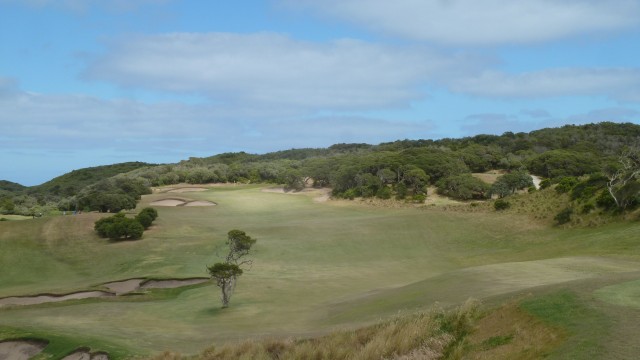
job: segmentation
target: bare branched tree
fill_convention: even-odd
[[[607,183],[607,188],[610,194],[616,203],[617,207],[624,210],[629,204],[640,192],[640,147],[637,146],[625,149],[620,156],[618,160],[619,166],[613,169],[609,169],[605,172],[609,180]]]

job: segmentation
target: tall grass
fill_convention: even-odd
[[[229,359],[264,360],[304,359],[315,360],[346,360],[387,359],[392,360],[443,359],[460,359],[463,355],[466,336],[470,334],[478,314],[478,302],[470,300],[463,305],[450,311],[436,310],[408,315],[398,316],[378,324],[350,331],[337,331],[323,337],[311,339],[261,340],[249,340],[235,344],[228,344],[207,349],[198,358],[204,360],[225,360]],[[179,354],[166,352],[153,360],[170,360],[183,359]]]

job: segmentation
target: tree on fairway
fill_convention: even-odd
[[[225,262],[220,262],[207,267],[208,272],[212,278],[216,280],[217,286],[221,288],[222,294],[222,307],[225,308],[229,306],[230,298],[233,293],[237,279],[243,272],[240,266],[252,264],[252,260],[244,258],[250,254],[251,247],[256,243],[257,239],[252,238],[243,231],[234,229],[228,232],[228,236],[226,244],[230,250],[225,257]]]
[[[229,303],[237,277],[241,275],[243,271],[238,265],[227,263],[217,263],[212,266],[207,267],[209,273],[212,278],[216,280],[216,284],[222,290],[222,307],[225,308],[229,306]]]

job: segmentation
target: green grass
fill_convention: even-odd
[[[562,290],[524,302],[520,305],[524,310],[552,325],[566,330],[569,334],[569,340],[554,353],[552,357],[558,359],[574,359],[603,358],[606,354],[606,341],[607,335],[612,325],[610,319],[594,305],[570,290]]]
[[[170,349],[191,355],[214,343],[257,337],[311,337],[337,329],[351,329],[403,311],[430,308],[435,302],[456,305],[470,297],[485,298],[546,285],[640,270],[640,223],[612,224],[596,229],[555,229],[537,223],[517,214],[465,213],[435,209],[393,209],[365,206],[347,201],[315,203],[310,196],[266,193],[256,186],[226,186],[203,192],[145,195],[139,209],[164,196],[214,201],[217,207],[158,207],[159,217],[140,241],[112,242],[96,237],[91,227],[102,214],[89,214],[0,223],[0,297],[50,292],[59,293],[95,288],[106,282],[139,277],[160,278],[206,276],[206,266],[220,260],[215,255],[223,247],[227,231],[238,228],[257,238],[252,269],[242,274],[229,309],[220,310],[219,289],[212,284],[161,293],[140,299],[87,300],[43,306],[0,308],[2,325],[28,332],[36,331],[45,338],[82,339],[83,346],[100,347],[103,341],[127,354],[151,354]]]
[[[640,308],[640,280],[632,280],[634,281],[629,281],[607,286],[599,289],[594,292],[594,295],[599,299],[615,305],[626,306],[636,308]]]

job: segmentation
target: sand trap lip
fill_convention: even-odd
[[[61,359],[63,360],[108,360],[109,358],[108,354],[103,352],[92,352],[87,348],[81,348],[76,350],[72,353]]]
[[[149,280],[144,282],[140,287],[140,289],[164,289],[175,288],[192,285],[203,283],[209,281],[209,278],[191,278],[189,279],[178,279],[156,280]]]
[[[48,344],[48,341],[26,340],[9,340],[9,341],[0,341],[0,359],[13,360],[27,360],[44,350]]]
[[[212,202],[208,201],[190,201],[192,202],[185,203],[184,206],[215,206],[216,204]]]
[[[74,293],[61,295],[51,294],[43,294],[32,296],[17,296],[4,298],[0,299],[0,306],[15,305],[32,305],[55,302],[92,298],[107,297],[114,296],[113,293],[102,291],[84,291]]]
[[[200,200],[190,201],[192,200],[174,199],[164,199],[158,200],[150,203],[150,205],[155,206],[175,207],[190,206],[214,206],[218,204],[208,201]]]
[[[198,278],[176,279],[157,280],[153,279],[135,278],[136,279],[131,279],[107,283],[103,284],[103,286],[116,293],[116,295],[121,295],[140,290],[153,289],[162,289],[175,288],[197,284],[203,283],[209,280],[209,278]]]

